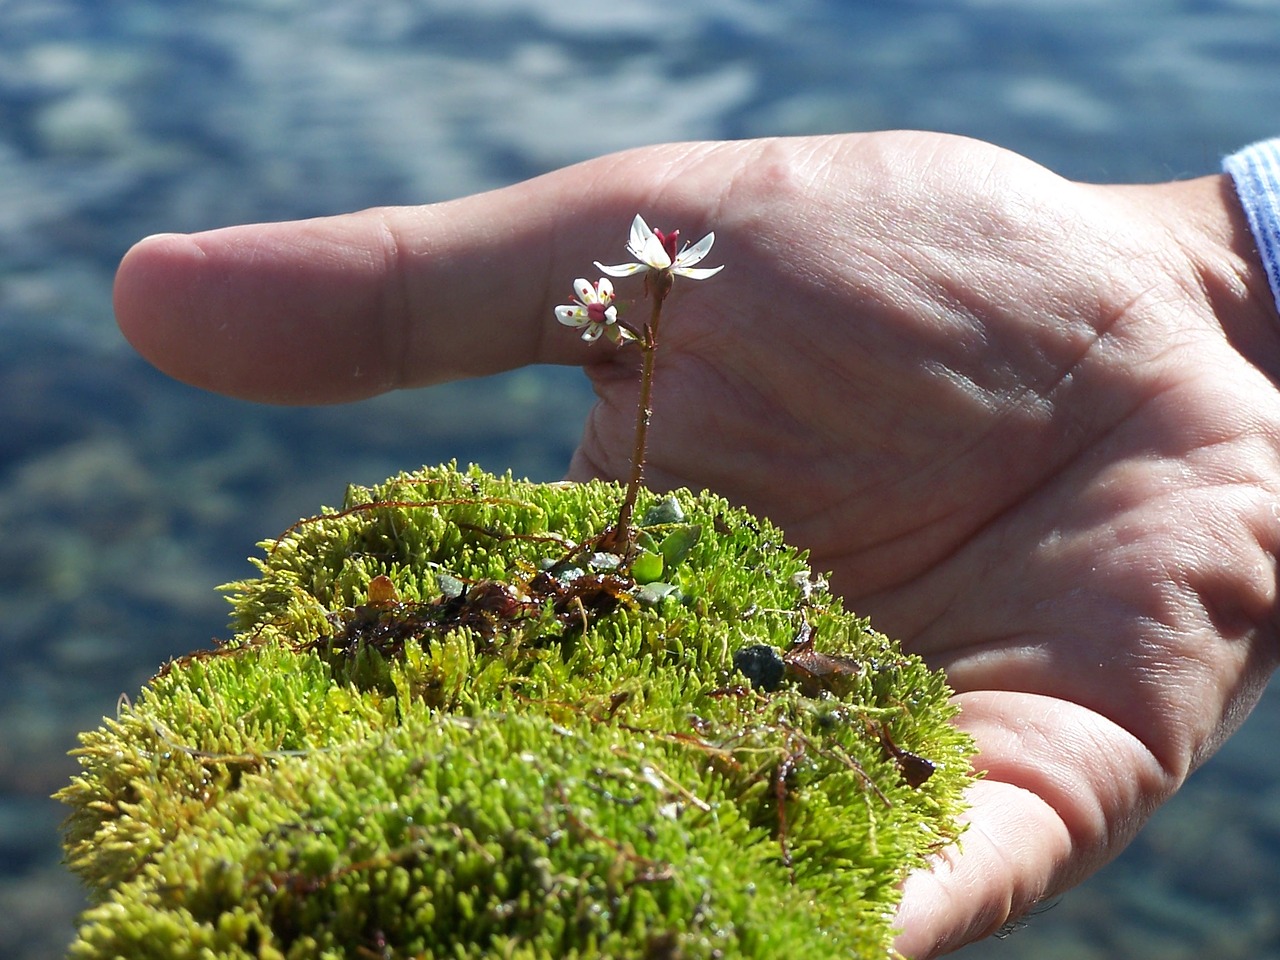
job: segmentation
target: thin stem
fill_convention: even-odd
[[[648,427],[651,417],[652,389],[658,330],[665,293],[671,288],[667,287],[654,292],[651,317],[645,328],[641,347],[643,354],[640,395],[638,404],[631,474],[614,530],[614,535],[621,545],[629,547],[632,541],[632,523],[635,504],[642,479],[646,453]]]

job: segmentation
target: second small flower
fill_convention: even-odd
[[[592,343],[603,334],[615,343],[635,338],[631,332],[617,323],[617,308],[614,304],[615,295],[612,283],[606,276],[593,285],[584,278],[574,280],[575,301],[571,304],[556,306],[555,311],[556,318],[564,325],[582,329],[582,339]]]

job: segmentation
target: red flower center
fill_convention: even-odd
[[[604,303],[594,302],[586,305],[587,316],[590,322],[594,323],[603,324],[607,323],[607,317],[606,313],[607,307]]]
[[[680,231],[678,229],[673,231],[669,234],[665,234],[663,231],[655,229],[653,232],[662,245],[670,260],[674,265],[677,255],[677,246]]]

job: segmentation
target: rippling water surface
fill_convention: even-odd
[[[563,471],[591,396],[577,371],[539,369],[335,408],[269,409],[210,396],[169,381],[131,355],[109,313],[112,269],[129,244],[148,233],[336,213],[372,205],[430,202],[490,188],[620,147],[659,141],[916,127],[970,134],[1013,148],[1075,179],[1142,181],[1212,172],[1224,151],[1280,130],[1280,11],[1272,0],[954,0],[690,0],[684,4],[585,0],[226,0],[0,0],[0,633],[0,957],[61,956],[81,895],[57,862],[58,807],[46,798],[69,777],[75,731],[95,724],[166,659],[224,634],[224,608],[213,586],[243,575],[254,541],[341,497],[342,485],[453,457],[548,480]],[[1244,728],[1115,864],[1009,938],[968,948],[967,958],[1280,958],[1280,780],[1272,747],[1280,737],[1280,707],[1272,693]]]

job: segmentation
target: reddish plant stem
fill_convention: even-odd
[[[652,388],[658,331],[663,303],[671,284],[660,279],[654,284],[651,318],[645,327],[641,348],[643,353],[640,396],[638,403],[631,474],[614,530],[614,540],[628,552],[634,538],[632,524],[635,505],[643,475],[647,443],[647,433],[652,411]]]

